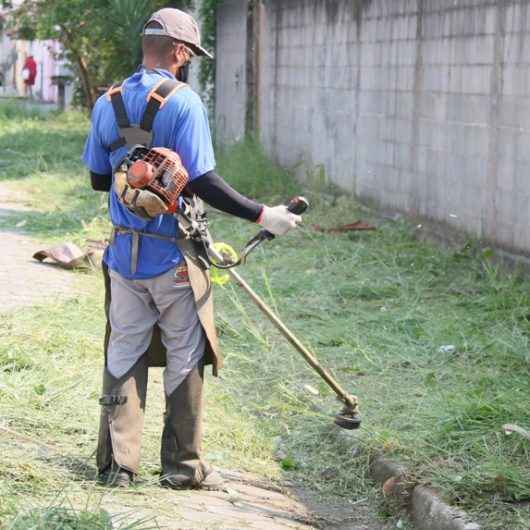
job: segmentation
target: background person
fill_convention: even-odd
[[[22,69],[22,77],[24,84],[24,88],[25,96],[32,98],[33,96],[33,87],[35,83],[37,72],[37,65],[32,55],[31,54],[27,56]]]

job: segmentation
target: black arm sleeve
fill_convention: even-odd
[[[232,188],[228,183],[214,172],[211,171],[193,180],[189,185],[190,190],[197,195],[209,205],[221,211],[253,222],[257,221],[264,206],[245,197]]]
[[[104,175],[96,173],[90,171],[90,176],[92,189],[96,191],[109,192],[111,188],[112,179],[112,175]]]

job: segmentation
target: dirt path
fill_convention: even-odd
[[[9,229],[1,231],[0,274],[0,291],[2,295],[2,304],[0,312],[6,312],[20,307],[44,302],[48,300],[54,300],[63,295],[69,295],[73,294],[74,280],[72,273],[50,265],[42,264],[32,258],[33,254],[46,246],[34,239],[21,233],[24,227],[10,226],[8,222]],[[0,184],[0,217],[8,220],[11,215],[30,210],[4,185]]]
[[[241,530],[246,529],[282,530],[323,528],[341,530],[383,530],[388,527],[377,522],[365,500],[349,505],[343,500],[336,503],[322,502],[312,496],[310,486],[306,489],[291,487],[283,489],[266,482],[260,478],[232,471],[221,471],[227,481],[226,491],[216,492],[195,491],[191,492],[177,492],[160,489],[157,485],[141,484],[138,488],[125,491],[107,490],[102,489],[103,497],[100,505],[113,515],[124,515],[156,521],[158,527],[172,530],[209,529]],[[41,264],[32,258],[34,252],[44,247],[40,242],[23,234],[23,227],[11,226],[7,223],[8,228],[1,230],[2,248],[0,255],[0,291],[4,295],[1,313],[50,300],[56,301],[58,297],[73,295],[75,286],[75,277],[72,273],[53,266]],[[4,185],[0,183],[0,218],[7,219],[13,214],[28,210],[23,201]],[[39,457],[47,461],[58,462],[58,457],[37,442]],[[4,431],[0,437],[0,450],[5,443],[12,450],[16,438]],[[18,440],[18,449],[25,453],[32,452],[32,444],[25,440]],[[93,479],[87,484],[88,488],[95,488]]]

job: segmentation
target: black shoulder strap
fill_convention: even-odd
[[[151,131],[157,113],[163,106],[171,95],[178,90],[187,86],[186,84],[175,80],[167,79],[161,81],[154,86],[147,96],[147,106],[140,125],[140,128],[146,131]]]
[[[130,128],[130,124],[122,96],[122,88],[121,84],[115,84],[108,90],[106,95],[108,100],[111,102],[118,127],[120,131],[120,137],[109,146],[111,151],[114,151],[128,144],[123,131]]]
[[[159,81],[147,95],[147,106],[142,119],[140,126],[131,126],[124,103],[122,95],[122,85],[114,85],[107,91],[107,99],[111,102],[114,112],[120,135],[109,147],[112,152],[124,146],[130,148],[136,145],[142,145],[150,147],[152,140],[152,128],[157,112],[161,109],[168,99],[174,92],[188,85],[175,80],[168,79]]]
[[[118,84],[111,86],[107,93],[107,98],[111,101],[116,118],[117,122],[119,128],[125,128],[130,127],[130,124],[125,107],[122,96],[122,88],[121,84],[117,85]]]

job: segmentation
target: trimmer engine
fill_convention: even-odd
[[[155,148],[149,149],[139,145],[131,151],[126,161],[127,165],[127,183],[133,188],[146,189],[157,195],[168,207],[168,213],[175,213],[178,206],[178,198],[189,181],[189,176],[183,165],[179,155],[175,152],[166,148]]]

